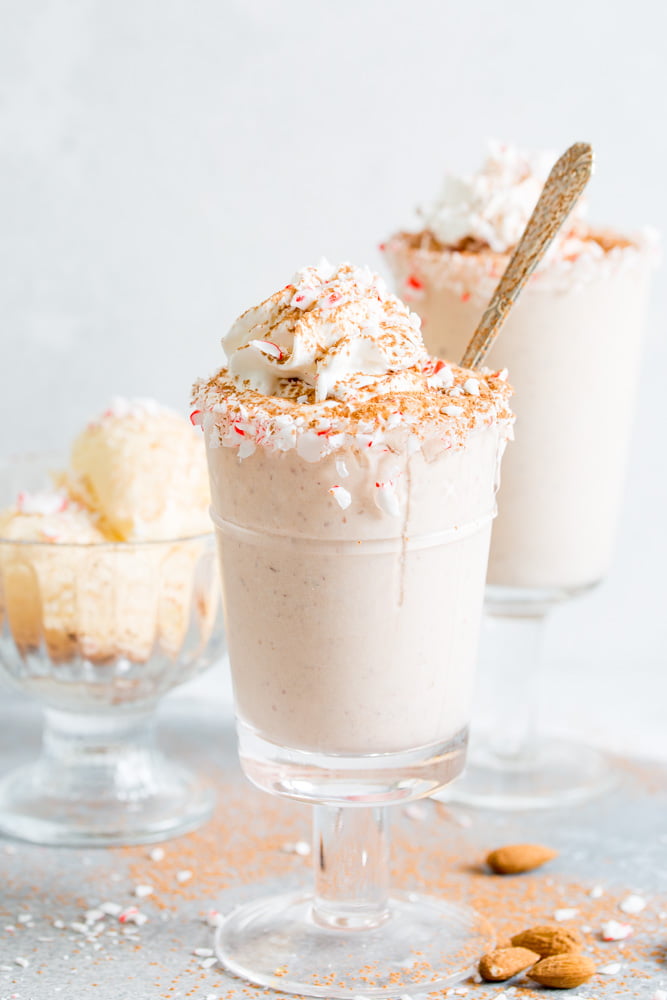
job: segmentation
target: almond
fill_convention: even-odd
[[[558,954],[579,952],[583,946],[583,939],[577,931],[559,926],[540,925],[525,930],[511,937],[511,942],[514,947],[526,948],[538,953],[542,958]]]
[[[533,870],[557,856],[558,852],[545,846],[537,844],[516,844],[502,847],[490,852],[485,861],[496,874],[517,874]]]
[[[580,985],[588,980],[596,971],[595,963],[589,958],[581,954],[569,953],[563,953],[550,956],[539,961],[528,974],[529,978],[544,986],[561,989],[569,989]]]
[[[539,954],[522,947],[510,947],[508,948],[498,948],[483,956],[479,963],[479,973],[485,981],[493,982],[506,980],[516,975],[538,962],[540,958]]]

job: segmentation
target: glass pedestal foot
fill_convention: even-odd
[[[427,992],[456,984],[473,972],[481,955],[492,945],[492,933],[484,920],[468,908],[418,894],[392,894],[385,917],[377,926],[361,926],[351,917],[349,926],[332,926],[319,920],[313,898],[304,892],[257,900],[234,910],[216,933],[216,952],[222,964],[233,973],[257,985],[283,992],[326,998],[396,997],[416,991]]]
[[[442,800],[479,807],[502,810],[523,810],[566,806],[585,801],[610,790],[617,780],[617,774],[608,756],[592,747],[556,738],[541,739],[530,756],[508,757],[486,752],[483,745],[475,748],[463,775],[435,797]]]
[[[135,844],[162,840],[194,829],[211,816],[214,803],[213,791],[203,781],[161,753],[154,740],[154,715],[150,712],[109,713],[103,716],[81,715],[48,709],[45,714],[42,753],[37,760],[9,773],[0,780],[0,830],[13,837],[47,845],[90,846]]]
[[[77,846],[129,845],[163,840],[193,830],[211,816],[214,802],[213,791],[185,769],[165,759],[152,760],[149,774],[144,768],[140,789],[135,783],[130,793],[126,787],[121,791],[112,783],[104,790],[78,787],[70,780],[65,782],[40,760],[10,773],[0,783],[0,830],[15,838],[48,845]]]

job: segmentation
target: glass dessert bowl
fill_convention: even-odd
[[[165,838],[198,826],[212,812],[213,794],[205,783],[162,755],[155,742],[155,707],[164,694],[214,663],[224,651],[218,572],[212,532],[165,540],[111,541],[96,538],[79,506],[53,493],[47,481],[55,463],[41,457],[7,461],[0,470],[0,505],[6,507],[15,500],[19,490],[48,490],[43,493],[21,493],[17,510],[0,521],[0,671],[9,682],[40,703],[45,714],[41,757],[0,779],[0,829],[12,836],[41,843],[79,845],[143,843]]]
[[[230,913],[216,935],[217,954],[225,967],[253,983],[285,992],[323,997],[388,997],[443,988],[468,975],[491,937],[485,920],[468,908],[425,894],[389,891],[389,806],[429,795],[454,779],[463,767],[498,464],[512,424],[507,382],[429,359],[421,339],[418,319],[367,270],[323,264],[299,272],[293,282],[239,319],[222,342],[228,364],[195,391],[196,420],[204,427],[211,483],[212,517],[218,534],[241,763],[248,778],[262,790],[314,805],[314,889],[258,897]]]

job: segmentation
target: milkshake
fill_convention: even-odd
[[[216,934],[216,952],[223,966],[256,984],[299,995],[353,998],[365,995],[395,997],[418,988],[442,988],[463,978],[489,935],[485,922],[469,909],[418,894],[389,894],[388,805],[430,794],[456,777],[464,761],[476,648],[499,461],[512,426],[509,383],[496,371],[466,371],[428,356],[417,317],[367,269],[322,264],[300,271],[289,284],[241,317],[223,339],[224,368],[195,387],[195,420],[204,427],[211,485],[212,515],[218,537],[241,763],[248,778],[264,790],[314,804],[313,889],[259,897],[232,911]]]
[[[488,583],[546,593],[577,591],[602,579],[609,567],[620,499],[637,379],[649,276],[656,259],[656,238],[647,232],[631,238],[588,226],[581,202],[524,290],[486,361],[492,368],[508,367],[516,390],[517,438],[504,463],[498,516],[493,529]],[[526,154],[506,146],[494,146],[483,168],[472,177],[447,177],[439,200],[423,214],[423,229],[416,233],[398,233],[383,246],[400,295],[421,315],[427,350],[442,357],[460,358],[528,220],[555,156]]]
[[[227,632],[239,725],[268,743],[317,755],[382,755],[465,742],[488,549],[500,458],[511,431],[510,388],[503,373],[468,371],[429,357],[422,341],[419,317],[385,289],[381,280],[366,269],[322,264],[298,272],[292,282],[240,318],[222,340],[226,363],[214,377],[195,386],[193,419],[205,428],[214,518],[220,546]]]

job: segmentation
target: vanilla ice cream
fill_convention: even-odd
[[[517,438],[504,463],[498,517],[494,525],[488,582],[507,587],[549,590],[573,590],[598,582],[610,565],[638,372],[649,275],[656,258],[656,236],[648,230],[629,238],[586,224],[586,204],[579,203],[528,283],[488,356],[488,365],[507,368],[516,391]],[[395,235],[383,247],[399,293],[421,316],[426,347],[435,355],[460,359],[535,205],[555,155],[527,153],[509,146],[494,145],[480,172],[464,177],[448,177],[435,204],[422,211],[423,230]]]
[[[99,516],[109,537],[125,540],[165,539],[189,536],[210,530],[208,513],[209,493],[205,461],[201,443],[186,420],[151,400],[132,400],[116,399],[100,418],[90,423],[74,441],[71,456],[72,474],[68,483],[68,490]]]
[[[243,314],[223,340],[225,365],[214,377],[195,386],[193,418],[205,429],[211,481],[212,509],[221,547],[224,597],[235,696],[240,723],[277,745],[328,754],[385,753],[446,742],[465,732],[470,705],[477,637],[498,464],[513,421],[507,403],[511,391],[501,372],[470,372],[428,357],[421,337],[419,318],[385,289],[381,280],[366,269],[322,264],[306,269],[263,303]]]

